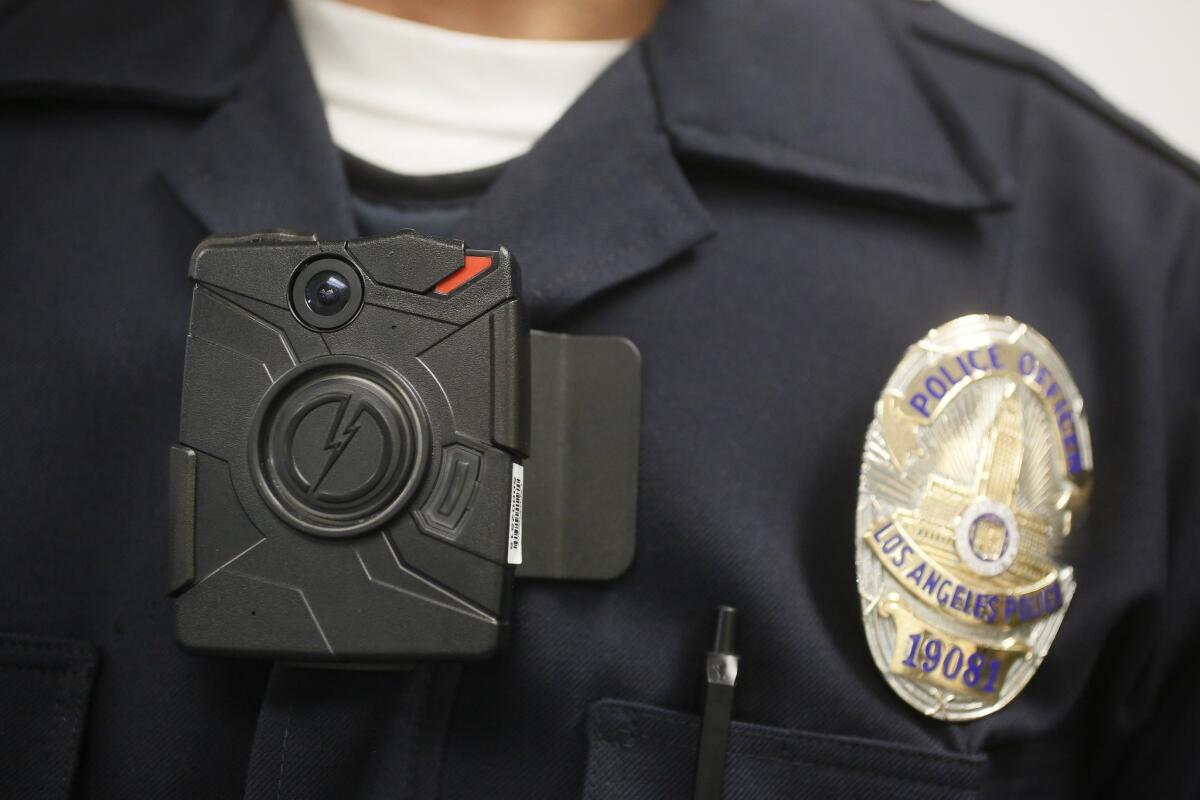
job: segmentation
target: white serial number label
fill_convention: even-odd
[[[507,563],[511,565],[518,565],[522,563],[522,531],[524,471],[522,465],[514,463],[512,469],[512,484],[507,545]]]

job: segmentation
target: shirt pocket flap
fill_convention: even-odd
[[[0,797],[51,800],[70,797],[77,766],[81,741],[97,660],[96,650],[91,643],[13,634],[0,634]]]
[[[731,725],[723,783],[723,798],[837,797],[842,798],[933,798],[937,800],[958,800],[977,797],[986,761],[983,756],[956,754],[858,738],[784,729],[733,721]],[[639,704],[604,699],[591,705],[588,714],[589,749],[584,797],[588,800],[688,799],[692,797],[699,737],[699,717]]]

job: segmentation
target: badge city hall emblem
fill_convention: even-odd
[[[909,349],[888,381],[867,432],[857,508],[857,576],[867,639],[875,662],[890,685],[908,703],[929,716],[953,722],[978,718],[1004,707],[1029,682],[1049,650],[1075,590],[1074,570],[1060,561],[1061,545],[1082,513],[1090,490],[1092,465],[1089,435],[1081,397],[1060,357],[1042,335],[1010,318],[974,314],[949,322]]]

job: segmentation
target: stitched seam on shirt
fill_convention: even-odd
[[[917,786],[932,786],[963,791],[978,790],[979,781],[968,782],[951,782],[928,778],[918,778],[900,775],[888,771],[869,769],[859,765],[829,763],[819,759],[797,757],[790,759],[762,754],[749,753],[731,749],[728,756],[733,759],[744,758],[778,763],[793,767],[815,767],[853,775],[865,775],[889,781],[907,783]],[[648,733],[639,733],[636,738],[657,743],[669,748],[695,754],[696,749],[667,738]],[[603,739],[609,746],[619,750],[628,749],[619,742]]]
[[[937,761],[964,767],[978,766],[981,760],[967,756],[963,757],[952,756],[934,752],[915,751],[905,748],[899,748],[884,744],[872,744],[841,740],[824,740],[818,739],[817,741],[839,747],[845,747],[859,751],[897,753],[928,761]],[[773,734],[765,732],[749,731],[739,731],[739,735],[775,742],[782,742],[791,743],[798,741],[795,737],[785,734]]]
[[[0,639],[0,651],[7,650],[26,650],[63,653],[83,657],[88,656],[88,648],[82,645],[66,643],[55,643]]]
[[[1018,239],[1022,230],[1022,210],[1020,195],[1015,196],[1010,219],[1002,223],[1004,252],[1000,256],[998,266],[1000,273],[994,285],[999,307],[1004,307],[1016,267],[1015,260],[1018,249]],[[1032,125],[1030,107],[1035,100],[1032,94],[1034,88],[1026,82],[1018,108],[1019,119],[1017,121],[1018,139],[1012,170],[1019,194],[1025,183],[1023,179],[1028,157]]]
[[[0,664],[0,671],[7,671],[39,674],[45,676],[60,678],[65,676],[74,679],[85,679],[91,670],[84,668],[74,668],[34,665],[12,664]]]
[[[644,172],[642,178],[647,181],[661,200],[669,214],[673,228],[687,220],[687,215],[682,205],[674,194],[652,169]],[[631,252],[643,248],[646,244],[654,241],[657,228],[651,234],[634,238],[620,247],[606,252],[606,256],[594,263],[599,267],[606,267],[614,263],[620,263],[625,261]],[[686,182],[687,178],[680,178]]]
[[[803,742],[808,741],[874,752],[894,753],[929,761],[934,761],[968,767],[978,765],[984,761],[984,756],[967,754],[959,755],[939,753],[912,746],[883,743],[861,742],[812,733],[799,732],[793,733],[776,733],[743,729],[736,732],[740,736],[770,739],[789,742]],[[659,709],[637,708],[624,710],[632,717],[648,716],[675,727],[685,729],[696,729],[698,724],[693,721],[675,719],[672,712]],[[620,741],[616,736],[610,738],[601,730],[601,737],[611,741]],[[647,733],[639,736],[651,736]]]
[[[276,800],[281,797],[282,786],[286,761],[287,746],[287,742],[290,729],[291,713],[289,710],[285,723],[285,728],[282,738],[281,747],[280,764],[277,778],[276,795]]]
[[[651,168],[642,171],[641,177],[659,198],[675,239],[682,240],[681,234],[690,215],[665,181]],[[637,252],[658,239],[656,235],[663,226],[659,226],[646,235],[632,237],[619,247],[605,248],[602,257],[589,264],[589,271],[606,270],[611,266],[628,262],[630,254]],[[616,283],[600,287],[606,289],[635,278],[646,271],[646,265],[639,265],[639,268],[622,275]],[[571,282],[570,276],[559,272],[557,282],[549,288],[554,292]],[[579,304],[584,298],[578,298],[571,301],[566,307],[554,309],[553,314],[561,313],[565,308]],[[662,155],[657,153],[647,157],[643,163],[651,162]],[[684,186],[688,186],[686,177],[681,174],[677,177]],[[535,290],[531,293],[540,299],[547,293]],[[662,146],[670,153],[669,143],[664,142]]]
[[[760,148],[762,152],[749,154],[765,157],[772,160],[784,156],[812,166],[843,171],[848,175],[868,182],[881,190],[912,192],[914,188],[912,184],[949,192],[948,198],[957,202],[972,202],[972,198],[958,191],[953,182],[944,177],[925,174],[918,175],[892,170],[885,172],[866,171],[859,165],[822,155],[816,155],[796,148],[792,142],[734,131],[717,131],[701,123],[673,119],[668,125],[677,129],[694,132],[702,136],[739,142],[752,148]]]
[[[70,720],[69,741],[73,757],[69,759],[61,774],[61,784],[65,794],[69,793],[75,771],[78,767],[79,753],[79,738],[81,722],[86,719],[86,710],[89,693],[87,689],[88,684],[84,683],[84,691],[72,692],[75,700],[71,707],[69,716]],[[85,673],[81,672],[77,674],[83,675]]]
[[[423,768],[424,764],[418,765],[421,744],[426,741],[428,717],[433,682],[431,673],[433,668],[426,665],[416,677],[417,685],[413,687],[415,708],[409,718],[415,722],[407,738],[405,749],[405,798],[415,798],[413,787],[418,768]]]
[[[389,200],[377,200],[372,198],[359,196],[359,201],[373,208],[414,212],[425,211],[463,210],[468,211],[473,210],[478,203],[480,197],[474,197],[466,199],[432,200],[397,199]]]
[[[1066,78],[1057,74],[1045,64],[1039,63],[1037,54],[1009,55],[990,49],[985,50],[959,41],[952,36],[939,32],[925,23],[913,22],[912,29],[917,37],[933,45],[968,58],[1024,73],[1048,87],[1133,143],[1169,164],[1193,182],[1200,182],[1200,168],[1193,159],[1135,121],[1097,95],[1089,95],[1083,90],[1090,88],[1079,82],[1078,78],[1060,67]]]
[[[728,755],[731,759],[745,758],[777,763],[796,768],[807,766],[841,772],[850,775],[864,775],[926,787],[932,786],[948,789],[957,789],[961,792],[970,792],[979,788],[979,781],[965,782],[952,782],[939,780],[935,777],[913,777],[882,770],[867,769],[857,764],[835,764],[812,758],[784,758],[757,753],[748,753],[732,749]],[[696,748],[651,733],[639,733],[637,738],[677,750],[692,753],[696,753]],[[620,742],[606,739],[601,735],[607,745],[617,750],[626,750]]]
[[[793,767],[811,766],[859,775],[868,775],[885,779],[890,782],[899,782],[922,786],[933,786],[964,791],[973,791],[979,789],[979,780],[970,783],[945,781],[932,778],[919,778],[897,775],[888,771],[865,769],[859,766],[837,765],[818,760],[797,758],[793,759],[786,759],[782,757],[733,751],[729,755],[730,759],[744,758],[779,763]]]

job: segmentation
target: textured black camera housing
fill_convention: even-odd
[[[311,235],[280,233],[206,239],[193,254],[190,274],[195,284],[184,374],[179,445],[171,451],[170,591],[174,599],[177,639],[190,651],[306,662],[375,663],[488,657],[504,640],[514,567],[508,563],[514,468],[529,451],[529,332],[520,301],[517,267],[506,251],[467,251],[461,242],[423,237],[412,232],[347,242],[319,242]],[[313,277],[331,272],[338,278],[331,283]]]

